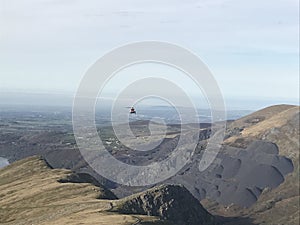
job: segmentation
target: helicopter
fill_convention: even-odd
[[[127,107],[125,108],[130,108],[130,109],[129,113],[132,114],[136,114],[136,111],[134,107],[133,106],[131,107]]]
[[[130,112],[130,114],[136,114],[136,109],[135,111],[134,107],[131,107]]]

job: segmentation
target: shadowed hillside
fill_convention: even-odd
[[[207,209],[214,214],[221,215],[228,217],[249,217],[257,224],[280,224],[299,225],[299,137],[299,121],[300,107],[289,105],[278,105],[269,107],[256,112],[233,122],[228,127],[228,137],[224,143],[231,146],[238,147],[247,147],[254,141],[261,140],[271,142],[278,146],[279,154],[292,159],[294,169],[292,173],[286,176],[283,183],[278,187],[274,189],[265,188],[258,200],[253,206],[248,209],[243,209],[233,205],[229,206],[223,206],[206,200],[202,202]],[[240,224],[240,222],[235,220],[225,219],[223,224]],[[264,148],[256,148],[260,151],[264,151]]]

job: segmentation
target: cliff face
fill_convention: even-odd
[[[126,198],[117,200],[115,195],[104,187],[99,184],[96,180],[87,174],[75,174],[69,170],[59,169],[51,169],[44,160],[39,157],[31,157],[14,163],[0,170],[0,224],[53,224],[57,225],[64,224],[118,224],[122,225],[135,224],[170,224],[191,225],[212,224],[213,218],[189,192],[183,186],[173,185],[168,185],[160,186]]]
[[[198,200],[194,198],[186,188],[180,185],[160,185],[162,186],[155,187],[144,192],[130,196],[118,201],[116,206],[116,210],[122,213],[129,214],[142,214],[156,216],[164,220],[172,221],[172,224],[189,225],[207,225],[214,224],[213,217],[200,205]]]

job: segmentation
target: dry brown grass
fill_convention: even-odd
[[[12,164],[0,170],[0,224],[9,224],[13,225],[30,224],[51,224],[55,225],[72,224],[112,224],[121,225],[133,224],[138,221],[151,222],[158,224],[158,219],[154,217],[143,216],[139,215],[122,215],[116,212],[110,212],[112,200],[104,200],[96,199],[103,195],[100,188],[88,183],[61,183],[57,180],[65,179],[72,171],[59,169],[50,169],[43,160],[38,157],[32,157]]]
[[[276,143],[279,148],[280,154],[296,160],[299,158],[299,120],[300,106],[280,105],[278,106],[274,106],[261,110],[250,115],[242,118],[230,124],[229,128],[232,129],[236,127],[240,128],[244,128],[240,135],[233,136],[225,140],[225,144],[233,145],[237,144],[238,140],[244,140],[244,141],[257,139],[270,141]],[[263,120],[257,123],[248,123],[256,118],[264,118]]]

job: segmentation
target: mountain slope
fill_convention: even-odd
[[[204,206],[208,208],[210,212],[228,217],[248,217],[256,224],[281,224],[298,225],[299,223],[299,161],[299,123],[300,107],[289,105],[278,105],[269,107],[256,112],[233,122],[229,124],[227,133],[228,137],[224,142],[225,145],[229,145],[235,147],[241,147],[245,148],[255,141],[261,140],[271,142],[278,146],[279,154],[292,159],[294,170],[292,173],[286,176],[284,182],[278,187],[274,189],[264,189],[258,200],[253,206],[248,209],[242,209],[233,205],[228,207],[219,205],[210,201],[203,201]],[[222,224],[239,224],[239,222],[228,220]]]
[[[0,224],[53,224],[57,225],[64,224],[118,224],[122,225],[133,224],[177,224],[177,221],[167,221],[173,217],[180,221],[180,225],[203,224],[213,224],[213,218],[187,190],[181,186],[170,186],[166,185],[123,199],[117,200],[114,194],[100,185],[92,178],[87,175],[82,175],[75,174],[68,170],[60,169],[51,169],[44,160],[39,157],[30,157],[16,162],[0,170]],[[149,208],[155,209],[161,209],[159,214],[157,210],[147,211],[141,204],[136,204],[132,207],[123,208],[130,202],[134,202],[138,199],[143,199],[144,204]],[[158,197],[155,201],[145,198],[150,193],[155,193]],[[93,185],[94,181],[97,186]],[[184,213],[180,212],[185,209]],[[165,201],[167,198],[169,202]]]
[[[184,224],[193,225],[206,224],[204,225],[214,224],[214,220],[212,216],[208,214],[204,208],[199,204],[198,200],[193,197],[186,188],[180,185],[160,185],[160,186],[152,188],[146,191],[127,197],[116,202],[116,207],[119,212],[133,214],[131,213],[154,215],[164,219],[170,221],[174,224]]]
[[[300,106],[284,105],[280,105],[276,106],[272,106],[258,111],[254,113],[233,122],[229,126],[229,131],[239,130],[240,132],[228,138],[224,143],[234,146],[241,146],[249,144],[253,140],[257,139],[261,140],[265,140],[276,143],[279,148],[279,153],[286,156],[290,158],[296,159],[299,155],[299,110]]]

